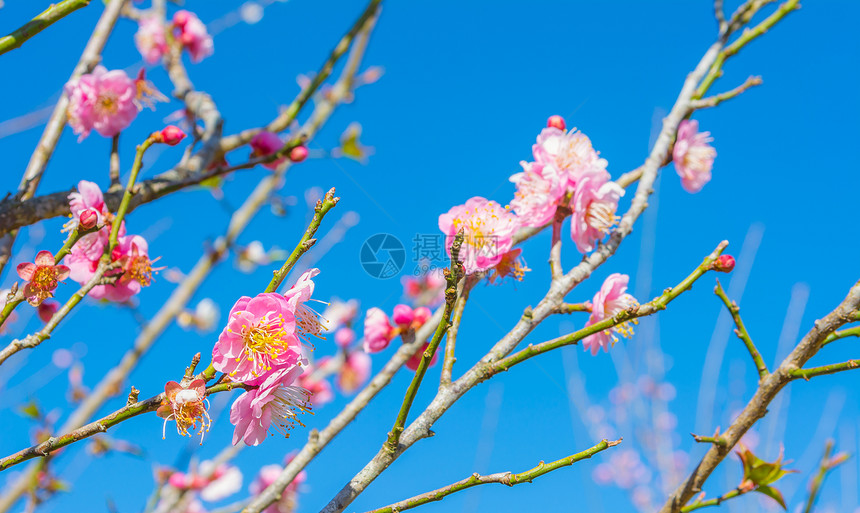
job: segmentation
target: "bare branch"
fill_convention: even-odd
[[[34,36],[52,24],[75,11],[90,4],[90,0],[64,0],[56,4],[52,4],[44,11],[38,15],[29,22],[14,31],[5,37],[0,38],[0,55],[19,47],[26,41]]]
[[[765,378],[769,373],[761,355],[751,339],[739,314],[739,308],[736,303],[728,298],[719,281],[718,280],[714,292],[720,298],[729,311],[736,326],[735,333],[744,344],[747,350],[752,358],[758,373],[760,380]]]
[[[503,472],[483,476],[475,473],[470,477],[449,485],[384,507],[372,510],[366,513],[392,513],[399,512],[432,502],[439,501],[452,494],[475,486],[492,483],[504,484],[509,487],[526,482],[530,483],[535,479],[560,468],[565,467],[582,460],[590,458],[594,455],[616,445],[620,444],[622,440],[610,441],[605,439],[596,445],[584,451],[547,464],[542,461],[533,469],[516,474],[509,472]]]

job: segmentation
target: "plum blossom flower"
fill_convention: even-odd
[[[293,513],[297,510],[298,504],[297,500],[298,490],[307,480],[307,474],[304,470],[299,472],[289,485],[285,489],[281,494],[280,499],[262,511],[262,513]],[[264,490],[274,483],[285,467],[275,464],[266,465],[261,468],[257,477],[248,488],[252,495],[258,495]],[[287,462],[288,464],[292,457],[288,457]]]
[[[463,244],[460,251],[460,258],[463,262],[465,272],[468,274],[490,270],[501,262],[505,254],[511,250],[513,243],[513,237],[520,225],[520,221],[515,215],[494,202],[481,197],[473,197],[464,204],[453,207],[446,213],[439,216],[439,228],[446,236],[445,246],[449,256],[451,246],[457,233],[462,229],[464,233]]]
[[[267,131],[263,131],[254,136],[250,143],[252,150],[252,156],[259,157],[270,155],[275,153],[283,148],[284,143],[278,135]],[[272,161],[261,164],[268,169],[276,169],[289,158],[283,157]]]
[[[175,420],[178,433],[183,436],[190,436],[189,431],[196,429],[201,438],[201,445],[205,434],[211,426],[211,419],[208,414],[205,381],[201,379],[195,379],[185,386],[173,381],[167,382],[165,386],[165,397],[156,412],[158,416],[165,419],[163,427],[163,439],[165,435],[166,425],[169,420]]]
[[[429,263],[421,267],[428,270],[423,274],[415,277],[411,276],[404,276],[401,280],[404,290],[404,296],[414,304],[434,306],[440,305],[444,298],[444,291],[446,284],[442,268],[435,268],[429,269]]]
[[[117,246],[111,254],[111,262],[118,264],[120,268],[106,273],[106,276],[118,278],[113,284],[98,285],[92,288],[88,295],[96,299],[105,299],[116,302],[124,302],[140,292],[143,286],[149,286],[152,280],[152,273],[161,269],[152,267],[152,262],[148,256],[148,245],[145,239],[137,234],[119,237]],[[71,278],[82,284],[88,282],[95,274],[101,255],[108,243],[108,230],[104,227],[101,231],[84,236],[75,245],[65,260],[71,271]]]
[[[104,223],[105,217],[111,215],[104,201],[103,195],[98,185],[93,182],[82,180],[78,183],[76,192],[70,193],[68,197],[72,220],[72,225],[66,228],[73,229],[76,224],[80,221],[82,214],[86,213],[93,212],[97,215],[97,220],[96,225],[100,225]]]
[[[592,301],[592,312],[585,326],[587,327],[613,317],[620,312],[639,305],[636,299],[626,292],[630,276],[614,273],[607,277],[600,289],[595,295]],[[588,336],[583,339],[583,347],[595,356],[600,348],[607,352],[611,346],[618,340],[616,333],[626,338],[632,337],[633,331],[631,323],[636,324],[635,319]]]
[[[552,166],[567,183],[567,187],[572,188],[583,174],[594,171],[605,171],[608,164],[606,160],[599,157],[598,152],[594,150],[590,140],[586,135],[574,128],[567,132],[554,126],[549,126],[541,131],[533,148],[533,155],[536,162],[545,166]]]
[[[231,408],[230,421],[235,427],[233,438],[233,445],[242,440],[249,445],[257,445],[262,442],[271,426],[288,437],[288,432],[296,423],[303,425],[297,418],[297,412],[304,413],[310,410],[310,391],[292,384],[301,374],[301,367],[296,365],[289,367],[282,367],[271,373],[258,388],[246,391],[236,399]]]
[[[259,384],[276,369],[283,368],[290,369],[298,365],[301,359],[301,346],[296,333],[296,321],[293,310],[285,297],[275,293],[262,293],[253,298],[243,296],[235,303],[228,316],[228,322],[213,349],[213,364],[215,369],[229,375],[232,380],[252,385]]]
[[[323,338],[321,334],[325,327],[321,322],[319,314],[306,304],[311,298],[315,287],[312,278],[319,274],[319,269],[313,268],[304,272],[297,281],[284,295],[295,318],[296,326],[296,332],[299,337],[307,341],[309,335],[319,338]]]
[[[314,365],[304,366],[304,371],[299,378],[299,386],[309,391],[312,396],[312,402],[317,408],[332,401],[334,397],[331,385],[327,380],[314,378],[313,375],[316,369]],[[324,363],[321,360],[320,366]]]
[[[184,328],[195,328],[201,332],[209,332],[214,328],[219,319],[220,315],[218,307],[212,299],[208,298],[204,298],[198,303],[193,311],[188,310],[181,312],[177,318],[177,323]]]
[[[334,339],[338,347],[345,348],[349,347],[355,340],[356,336],[355,331],[348,327],[341,327],[335,334]]]
[[[681,179],[682,188],[691,193],[695,193],[701,190],[707,182],[711,181],[711,172],[714,160],[717,154],[715,149],[709,144],[713,139],[708,132],[698,132],[698,120],[683,120],[679,126],[676,140],[673,150],[673,161],[677,172]]]
[[[619,199],[623,196],[625,191],[617,183],[610,181],[608,173],[604,171],[586,172],[579,177],[572,199],[571,236],[580,252],[585,253],[592,251],[595,247],[595,243],[608,234],[611,228],[617,221],[616,213]]]
[[[514,198],[511,202],[511,206],[524,226],[533,227],[538,227],[548,224],[554,217],[557,209],[567,190],[567,181],[554,166],[533,162],[522,161],[523,172],[514,174],[510,179],[517,187]]]
[[[167,50],[167,44],[164,23],[156,16],[144,16],[139,21],[138,29],[134,37],[135,44],[138,50],[145,61],[150,64],[156,64],[163,56]]]
[[[38,253],[35,258],[35,263],[22,263],[17,266],[17,272],[20,277],[27,282],[23,289],[23,295],[31,305],[38,306],[46,299],[53,296],[53,292],[61,281],[65,280],[70,275],[70,268],[65,265],[55,265],[54,255],[49,251],[43,250]]]
[[[358,313],[359,302],[355,299],[351,299],[347,301],[343,301],[335,298],[330,303],[323,312],[322,316],[327,322],[327,330],[332,331],[336,330],[342,326],[348,325],[354,320]]]
[[[389,317],[380,309],[375,307],[368,310],[365,317],[364,326],[364,350],[368,353],[375,353],[386,349],[395,335],[394,329],[390,324]]]
[[[370,378],[371,364],[371,359],[369,355],[363,351],[358,350],[352,352],[347,355],[336,377],[335,383],[340,390],[345,394],[351,394],[358,390]]]
[[[237,466],[226,464],[222,464],[215,466],[215,463],[207,460],[200,464],[200,473],[205,476],[211,476],[209,482],[204,486],[200,492],[200,497],[206,501],[213,502],[223,499],[232,495],[239,491],[242,486],[243,476],[241,471]]]
[[[196,63],[213,54],[214,50],[213,38],[209,35],[205,25],[195,14],[185,10],[180,10],[174,14],[173,22],[175,29],[175,37],[190,54],[192,61]]]
[[[70,81],[65,85],[65,91],[69,99],[68,112],[68,120],[75,134],[79,134],[79,140],[85,139],[94,128],[103,137],[112,137],[128,127],[139,112],[135,102],[137,95],[137,84],[122,70],[107,71],[103,66],[97,66],[92,72]]]
[[[237,265],[240,271],[247,273],[253,272],[259,265],[266,265],[271,262],[271,258],[260,240],[254,240],[237,253]]]

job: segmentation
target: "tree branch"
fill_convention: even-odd
[[[744,344],[752,359],[757,370],[760,380],[765,378],[769,373],[761,355],[751,339],[739,314],[739,307],[735,302],[729,299],[718,280],[714,290],[715,294],[720,298],[729,311],[736,326],[735,333]]]
[[[432,502],[439,501],[452,494],[475,486],[492,483],[504,484],[509,487],[526,482],[530,483],[535,479],[560,468],[565,467],[582,460],[590,458],[596,454],[621,443],[621,439],[614,441],[604,439],[596,445],[584,451],[547,464],[542,461],[533,469],[516,474],[509,472],[503,472],[483,476],[475,473],[470,477],[444,487],[380,508],[372,510],[366,513],[393,513],[411,509]]]
[[[56,4],[52,4],[44,11],[27,23],[21,27],[4,37],[0,38],[0,55],[19,47],[26,41],[57,21],[77,10],[90,4],[90,0],[64,0]]]

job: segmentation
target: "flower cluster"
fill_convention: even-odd
[[[323,328],[316,313],[306,304],[311,298],[314,288],[313,278],[320,271],[312,269],[303,274],[294,286],[283,295],[276,293],[262,293],[253,298],[245,296],[238,300],[229,313],[227,323],[213,349],[213,367],[227,376],[231,381],[243,384],[246,390],[232,405],[230,416],[231,423],[235,426],[233,444],[243,439],[247,445],[256,445],[262,442],[271,427],[285,434],[299,421],[296,415],[310,410],[310,391],[302,387],[293,385],[299,378],[308,362],[303,354],[302,341],[312,336],[319,336]]]
[[[254,136],[250,143],[252,150],[252,157],[263,157],[274,154],[283,149],[286,143],[276,134],[268,131],[263,131]],[[283,157],[261,164],[266,168],[274,170],[288,160],[295,163],[301,162],[307,158],[308,154],[307,148],[303,145],[299,145],[292,147],[286,157]]]
[[[173,18],[173,22],[174,38],[188,51],[192,61],[196,63],[213,54],[214,50],[214,45],[212,37],[210,36],[204,23],[193,13],[186,10],[181,10],[176,12]]]
[[[113,216],[107,208],[100,188],[94,183],[82,180],[78,185],[78,192],[73,192],[69,196],[72,219],[67,227],[99,227],[98,231],[86,234],[77,241],[63,261],[70,271],[69,276],[75,281],[83,285],[94,277],[101,259],[110,243],[109,239],[113,221]],[[124,221],[118,229],[119,236],[116,245],[110,253],[110,261],[114,268],[105,273],[107,283],[97,285],[90,290],[89,297],[119,302],[124,302],[140,292],[142,287],[150,285],[153,272],[159,270],[152,267],[153,261],[148,257],[148,242],[141,236],[126,234]]]
[[[374,353],[379,352],[387,348],[391,341],[399,335],[405,342],[414,336],[414,332],[431,319],[432,313],[429,308],[423,306],[414,308],[404,304],[397,304],[394,309],[391,318],[379,308],[372,308],[366,312],[364,327],[364,348],[367,353]],[[406,366],[412,370],[416,369],[428,344],[424,344],[407,362]],[[435,364],[438,354],[434,354],[430,364]]]
[[[467,273],[494,271],[490,277],[511,275],[520,280],[527,269],[519,262],[519,250],[512,248],[517,229],[539,227],[571,217],[571,238],[581,253],[591,252],[620,219],[616,214],[619,202],[626,192],[619,184],[611,180],[606,159],[600,157],[587,136],[576,129],[566,130],[564,119],[559,116],[551,116],[532,147],[532,161],[521,161],[522,171],[509,177],[517,188],[508,208],[481,197],[473,197],[463,205],[455,206],[439,217],[439,227],[446,236],[446,247],[449,253],[454,237],[461,229],[465,234],[460,258]],[[684,121],[680,125],[673,155],[675,164],[685,189],[696,193],[709,179],[715,151],[709,144],[709,133],[699,133],[696,121]]]
[[[205,513],[206,509],[200,501],[216,502],[235,494],[242,489],[243,475],[239,468],[233,465],[223,463],[217,464],[212,461],[204,461],[198,465],[192,465],[188,472],[177,471],[169,468],[157,468],[156,477],[162,485],[159,489],[159,500],[154,509],[154,513]]]

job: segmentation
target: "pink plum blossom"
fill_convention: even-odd
[[[432,311],[427,307],[423,306],[417,308],[413,310],[414,319],[413,320],[413,325],[416,329],[426,323],[432,316]]]
[[[414,314],[413,310],[410,306],[403,304],[399,304],[394,307],[392,318],[394,323],[402,327],[404,326],[408,328],[412,323],[414,319]]]
[[[138,29],[134,37],[135,44],[138,50],[145,61],[150,64],[156,64],[163,56],[167,50],[167,44],[164,23],[156,16],[144,16],[139,21]]]
[[[250,143],[252,150],[252,156],[260,157],[270,155],[282,149],[284,144],[280,137],[276,134],[267,131],[263,131],[254,136]],[[261,164],[264,168],[275,170],[281,164],[286,161],[289,157],[281,157],[283,158]]]
[[[74,221],[78,221],[85,212],[94,212],[98,215],[97,224],[103,224],[105,215],[109,215],[109,211],[104,201],[103,195],[98,185],[93,182],[82,180],[78,183],[77,192],[70,193],[68,197],[71,214]]]
[[[243,440],[248,445],[259,445],[264,439],[271,426],[286,436],[290,436],[288,432],[297,423],[302,424],[297,418],[296,412],[303,413],[310,410],[310,393],[305,389],[291,384],[300,376],[302,370],[299,365],[288,367],[281,367],[269,374],[259,387],[245,392],[236,399],[231,408],[230,421],[235,427],[233,438],[234,445]]]
[[[319,269],[313,268],[304,272],[297,281],[284,295],[295,318],[297,335],[304,340],[308,340],[310,335],[319,338],[323,338],[320,333],[325,329],[319,318],[319,314],[306,304],[311,299],[315,286],[312,278],[319,274]]]
[[[209,482],[204,486],[200,492],[200,497],[206,501],[213,502],[221,500],[234,494],[240,490],[242,486],[243,476],[241,471],[237,466],[222,463],[216,466],[214,462],[210,461],[205,461],[200,464],[200,474],[211,476]]]
[[[260,384],[269,376],[278,371],[298,367],[301,359],[301,346],[296,333],[296,321],[293,309],[286,298],[276,293],[262,293],[253,298],[243,296],[234,305],[229,313],[227,326],[223,330],[213,350],[213,365],[216,370],[228,374],[233,381],[254,385]]]
[[[677,172],[681,179],[682,188],[691,193],[695,193],[701,190],[707,182],[711,181],[711,172],[714,160],[717,154],[715,149],[709,144],[713,139],[708,132],[698,132],[698,120],[683,120],[679,126],[676,140],[673,150],[673,161]]]
[[[298,490],[307,480],[307,471],[301,470],[281,494],[281,498],[270,506],[264,509],[262,513],[293,513],[297,510],[298,504],[297,500]],[[249,490],[252,495],[258,495],[264,490],[273,484],[280,475],[285,467],[275,464],[266,465],[261,468],[257,477],[250,486]],[[287,464],[293,458],[288,457]]]
[[[615,273],[607,277],[600,289],[595,295],[592,301],[592,313],[585,325],[587,327],[613,317],[620,312],[639,305],[632,295],[626,293],[629,276]],[[617,341],[616,333],[626,337],[632,336],[633,330],[628,321],[609,329],[604,330],[588,336],[583,339],[583,347],[595,355],[601,347],[607,352],[611,346]]]
[[[335,298],[330,303],[323,312],[322,316],[327,322],[327,330],[332,331],[336,330],[342,326],[351,324],[358,313],[359,302],[355,299],[351,299],[347,301],[343,301]]]
[[[314,378],[313,375],[317,367],[312,365],[304,366],[304,371],[299,378],[299,386],[309,391],[312,395],[312,402],[317,408],[332,401],[334,398],[333,390],[330,384],[327,380]],[[320,366],[323,364],[320,361]]]
[[[434,268],[421,275],[416,277],[410,276],[405,276],[401,278],[401,282],[404,288],[404,296],[415,304],[426,304],[431,306],[435,306],[441,303],[444,299],[444,291],[446,282],[441,268]]]
[[[68,120],[75,134],[79,134],[79,140],[85,139],[94,128],[103,137],[112,137],[128,127],[137,115],[138,111],[135,101],[137,94],[137,84],[122,70],[107,71],[103,66],[97,66],[92,72],[70,81],[65,85],[65,91],[69,99],[68,112]]]
[[[350,328],[346,327],[341,327],[335,334],[334,339],[338,347],[345,348],[349,347],[356,339],[356,335],[354,331]]]
[[[510,179],[517,187],[514,198],[511,202],[511,206],[524,226],[533,227],[540,227],[552,221],[560,203],[567,190],[567,181],[557,170],[555,166],[545,165],[535,162],[528,162],[522,161],[523,172],[514,174]]]
[[[590,140],[586,135],[574,128],[567,132],[551,125],[541,131],[533,148],[533,155],[536,162],[546,166],[553,166],[570,188],[574,187],[580,176],[591,171],[605,171],[608,164],[606,160],[599,157],[598,153],[593,148]]]
[[[174,14],[173,20],[176,40],[180,42],[185,49],[187,49],[191,57],[192,61],[196,63],[213,54],[214,50],[213,38],[209,35],[205,24],[193,13],[186,10],[181,10]]]
[[[390,342],[395,335],[387,315],[380,309],[375,307],[368,310],[365,317],[364,326],[364,350],[368,353],[374,353],[379,352],[387,348]]]
[[[105,299],[116,302],[124,302],[140,292],[143,286],[147,286],[151,283],[153,271],[160,270],[152,268],[152,262],[148,256],[148,245],[145,239],[138,235],[119,236],[117,246],[111,254],[111,261],[120,265],[119,269],[108,272],[105,276],[119,276],[113,284],[97,285],[90,290],[89,295],[95,299]],[[74,245],[64,261],[69,268],[71,278],[82,285],[88,282],[95,274],[100,258],[108,244],[109,228],[106,226],[98,232],[87,234]]]
[[[585,253],[592,251],[596,243],[609,233],[612,226],[617,222],[616,211],[620,197],[624,195],[624,189],[614,182],[609,180],[609,175],[604,171],[594,171],[582,174],[577,183],[572,199],[571,236],[580,252]]]
[[[45,323],[49,322],[59,309],[61,305],[56,301],[48,299],[42,302],[37,308],[37,313],[39,318]]]
[[[449,255],[451,246],[457,233],[462,229],[464,233],[463,245],[460,250],[460,259],[463,263],[466,274],[490,270],[502,261],[503,257],[512,248],[514,235],[520,226],[520,221],[516,216],[495,202],[481,197],[473,197],[464,204],[453,207],[445,214],[440,215],[438,224],[440,229],[446,236],[445,248]]]
[[[31,305],[38,306],[46,299],[53,296],[53,292],[61,281],[65,280],[70,275],[70,268],[65,265],[55,265],[55,258],[50,251],[42,250],[36,255],[34,263],[22,263],[17,266],[17,273],[22,279],[27,281],[23,289],[23,295]]]
[[[363,351],[358,350],[352,352],[347,355],[337,375],[335,382],[338,388],[345,394],[351,394],[358,390],[369,379],[371,370],[371,359],[369,355]]]

